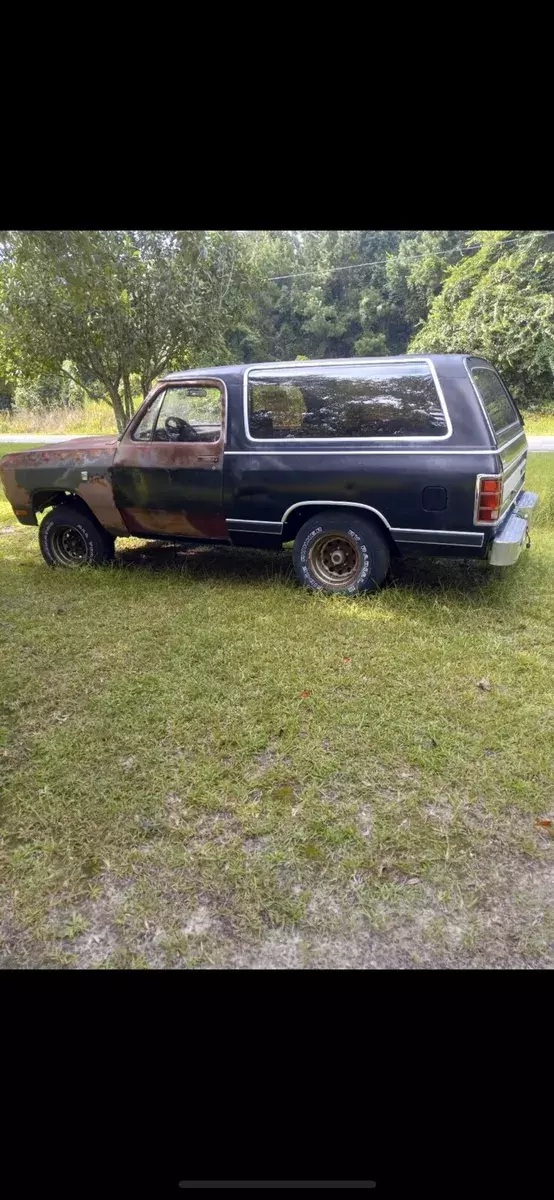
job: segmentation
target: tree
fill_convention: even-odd
[[[229,346],[237,361],[282,361],[295,357],[297,350],[301,351],[303,346],[302,318],[294,304],[290,279],[274,279],[273,276],[285,276],[302,270],[301,246],[295,231],[251,231],[245,234],[244,245],[248,261],[248,269],[251,287],[239,317],[229,336]]]
[[[404,327],[402,315],[387,293],[385,267],[387,255],[394,252],[398,243],[398,234],[394,231],[338,231],[330,230],[302,237],[299,270],[300,274],[291,281],[292,301],[301,318],[301,349],[314,357],[343,357],[396,352],[405,345],[408,332]]]
[[[236,346],[240,357],[250,360],[254,357],[272,360],[294,359],[299,353],[312,357],[337,357],[394,352],[404,349],[411,331],[395,298],[387,293],[386,258],[397,249],[399,234],[394,231],[330,231],[268,231],[248,235],[257,271],[258,288],[250,309],[246,337]]]
[[[486,231],[473,234],[471,240],[483,246],[474,255],[449,268],[442,291],[432,304],[427,322],[411,341],[410,350],[432,352],[472,352],[490,359],[499,369],[524,407],[543,404],[552,405],[554,369],[554,235],[546,231]]]
[[[471,231],[407,231],[401,235],[397,253],[389,256],[386,269],[387,290],[403,313],[411,333],[424,321],[435,298],[440,292],[449,268],[454,265],[465,255],[473,253],[465,247]]]
[[[183,366],[213,354],[227,356],[226,335],[238,314],[247,280],[247,262],[241,236],[225,231],[45,231],[11,232],[4,234],[0,297],[1,358],[15,378],[32,381],[42,374],[68,374],[88,393],[98,380],[113,407],[118,428],[123,429],[133,412],[132,374],[139,376],[144,395],[156,377],[174,365]]]

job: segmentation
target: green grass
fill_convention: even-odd
[[[554,436],[554,414],[550,413],[545,414],[525,413],[525,430],[528,435],[549,436]]]
[[[36,448],[45,444],[38,439],[31,443],[0,443],[0,459],[6,455],[13,453],[22,452]],[[3,491],[0,486],[0,513],[2,513],[2,505],[6,510],[6,501]],[[11,508],[8,504],[7,508],[9,513],[13,515]]]
[[[511,571],[440,560],[408,560],[395,567],[393,583],[375,596],[355,599],[312,595],[294,585],[288,554],[208,548],[179,552],[159,544],[121,541],[113,568],[49,571],[39,555],[35,531],[18,525],[3,498],[0,508],[0,549],[0,956],[4,965],[114,968],[255,966],[346,967],[546,967],[553,963],[554,901],[551,830],[554,819],[554,459],[531,455],[527,483],[542,493],[532,549]]]

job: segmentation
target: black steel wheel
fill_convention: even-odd
[[[92,516],[69,504],[60,504],[44,517],[39,528],[39,541],[41,552],[48,565],[68,568],[87,564],[98,564],[111,560],[114,555],[114,538],[103,529]]]

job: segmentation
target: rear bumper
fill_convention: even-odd
[[[491,547],[488,558],[491,565],[496,566],[509,566],[516,562],[524,546],[529,544],[529,526],[540,497],[535,493],[522,491],[516,500],[513,512],[509,515],[501,529],[491,543]]]

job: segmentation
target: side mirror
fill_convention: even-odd
[[[190,397],[198,397],[202,398],[206,397],[206,389],[199,387],[191,387],[186,389],[186,395]]]

